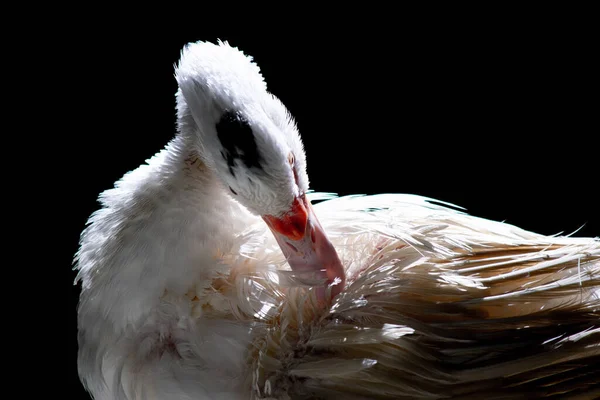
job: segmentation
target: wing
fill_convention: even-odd
[[[348,285],[324,316],[319,313],[309,290],[281,290],[282,280],[286,286],[303,285],[281,273],[276,277],[252,273],[243,278],[254,283],[253,292],[261,298],[252,309],[264,325],[264,333],[256,343],[252,356],[255,393],[257,397],[290,395],[294,398],[364,398],[377,399],[428,398],[535,398],[563,394],[593,398],[600,388],[600,373],[592,364],[600,359],[600,241],[593,238],[555,237],[540,235],[506,224],[473,217],[463,212],[418,196],[382,195],[333,198],[314,207],[348,271]]]

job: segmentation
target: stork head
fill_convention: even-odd
[[[292,269],[299,272],[314,272],[329,283],[337,283],[331,288],[334,295],[341,290],[344,280],[344,271],[336,252],[321,226],[305,194],[309,183],[306,171],[306,159],[302,143],[295,122],[282,102],[269,92],[257,66],[250,57],[225,43],[198,42],[185,46],[176,70],[176,78],[179,85],[178,104],[180,130],[191,135],[204,162],[216,175],[230,195],[255,214],[263,218],[275,236]],[[325,287],[317,289],[318,297],[325,299]],[[192,115],[186,121],[184,115]]]

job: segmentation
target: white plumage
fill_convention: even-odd
[[[100,196],[103,208],[93,214],[82,236],[77,261],[82,288],[78,313],[80,377],[95,399],[157,399],[452,398],[529,398],[567,394],[587,400],[596,397],[600,389],[600,373],[592,364],[600,358],[600,240],[592,238],[550,237],[528,232],[510,225],[473,217],[429,199],[408,195],[355,196],[339,198],[325,194],[307,194],[314,200],[324,200],[313,207],[344,268],[341,282],[332,278],[339,270],[320,228],[303,196],[308,190],[304,151],[294,123],[284,106],[268,92],[256,65],[240,52],[226,44],[198,43],[187,46],[177,69],[179,133],[165,149]],[[291,204],[308,214],[307,232],[312,232],[312,251],[287,240],[298,232],[287,230]],[[304,270],[313,263],[322,262],[328,276]],[[343,285],[343,291],[329,302],[322,289],[325,280],[335,295]]]

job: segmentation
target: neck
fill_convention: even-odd
[[[207,168],[195,147],[192,135],[182,132],[165,148],[145,165],[124,176],[115,188],[102,193],[101,200],[104,207],[90,218],[90,226],[83,232],[78,260],[79,277],[82,281],[82,292],[80,306],[80,318],[86,315],[96,319],[99,313],[110,319],[115,329],[136,323],[156,307],[164,293],[184,296],[191,289],[209,286],[217,271],[217,251],[226,252],[232,244],[233,237],[248,221],[248,213],[227,195],[211,171]]]

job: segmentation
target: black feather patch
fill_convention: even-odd
[[[235,159],[239,159],[249,168],[253,167],[262,169],[260,155],[258,151],[253,132],[246,119],[238,113],[231,111],[226,111],[221,118],[216,127],[218,138],[222,145],[224,150],[221,154],[228,164],[230,173],[235,176],[233,169],[235,163]]]

